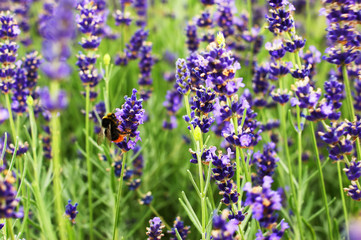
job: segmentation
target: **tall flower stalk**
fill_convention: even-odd
[[[6,104],[8,111],[12,138],[14,142],[17,136],[17,131],[15,127],[11,105],[10,96],[13,86],[15,83],[16,65],[14,64],[16,60],[17,54],[18,46],[15,40],[20,33],[20,29],[13,15],[9,12],[0,12],[0,26],[1,52],[1,75],[0,87],[2,92],[5,96]]]
[[[45,61],[42,66],[42,70],[49,79],[51,79],[50,88],[45,87],[40,90],[39,95],[40,101],[43,108],[51,113],[50,126],[52,147],[53,167],[53,186],[54,190],[56,219],[59,227],[60,240],[69,239],[66,233],[67,225],[63,216],[64,212],[64,204],[62,196],[61,175],[61,168],[62,164],[61,159],[61,135],[60,112],[66,108],[68,103],[65,91],[60,89],[61,81],[66,79],[71,74],[71,68],[66,61],[70,56],[71,51],[69,47],[70,42],[75,36],[75,31],[73,11],[73,2],[69,0],[65,0],[59,2],[54,8],[51,16],[44,21],[43,44],[43,54]],[[39,190],[39,185],[35,188]]]
[[[131,97],[125,96],[125,103],[123,104],[121,109],[116,109],[115,116],[119,124],[118,129],[124,136],[123,140],[115,144],[120,148],[122,153],[123,157],[121,164],[121,170],[118,188],[117,193],[115,213],[113,232],[113,240],[118,239],[119,235],[118,230],[119,219],[120,213],[120,201],[122,194],[122,189],[124,178],[124,173],[127,157],[127,152],[134,148],[137,141],[141,140],[139,134],[138,128],[140,124],[143,124],[144,114],[144,110],[142,107],[142,99],[137,99],[137,90],[133,89]]]
[[[100,79],[96,67],[96,63],[98,56],[96,52],[101,40],[97,33],[99,25],[102,21],[101,16],[98,14],[97,7],[93,2],[86,0],[80,2],[77,6],[79,13],[76,19],[79,31],[84,34],[80,43],[81,47],[86,51],[86,54],[80,53],[78,56],[77,66],[79,67],[79,76],[85,88],[85,143],[88,180],[88,198],[89,220],[89,227],[90,239],[93,239],[93,210],[92,187],[92,172],[90,136],[90,122],[89,115],[92,107],[91,102],[96,98],[97,94],[94,90]]]

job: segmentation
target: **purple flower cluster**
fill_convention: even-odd
[[[234,176],[235,164],[231,162],[231,158],[233,154],[230,148],[227,151],[227,155],[224,155],[220,152],[216,155],[216,147],[212,147],[206,152],[206,162],[212,162],[213,167],[212,170],[212,175],[213,179],[215,179],[221,194],[223,197],[221,201],[226,205],[229,205],[238,202],[238,194],[236,185],[233,182],[232,177]]]
[[[157,240],[161,239],[164,235],[162,232],[162,230],[164,227],[160,218],[159,217],[155,217],[149,221],[150,225],[151,226],[146,228],[147,230],[146,235],[149,237],[146,239],[151,240]]]
[[[9,12],[1,12],[0,15],[0,65],[0,85],[1,91],[5,94],[9,93],[13,86],[12,86],[15,82],[16,68],[15,63],[17,55],[18,46],[15,41],[17,37],[20,33],[20,29],[13,15]]]
[[[147,23],[147,13],[148,7],[147,0],[134,0],[134,1],[133,5],[135,9],[138,16],[136,23],[137,26],[144,27]]]
[[[247,182],[243,190],[247,192],[246,196],[246,200],[245,204],[252,206],[252,213],[254,218],[259,221],[261,227],[270,229],[275,227],[277,224],[277,215],[274,211],[280,210],[282,205],[281,202],[281,197],[278,192],[272,190],[271,187],[273,180],[270,176],[264,176],[263,181],[262,188],[261,186],[251,187],[251,183]]]
[[[176,76],[177,89],[179,93],[185,95],[183,94],[188,95],[190,91],[191,81],[190,76],[190,72],[188,68],[185,60],[180,58],[181,59],[178,59],[176,63],[176,67],[177,71]]]
[[[344,191],[346,191],[348,196],[350,196],[353,200],[360,201],[361,201],[361,191],[356,181],[351,181],[351,184],[348,188],[344,188]]]
[[[352,123],[346,123],[344,122],[339,124],[334,123],[332,127],[328,127],[325,132],[318,132],[321,139],[329,146],[328,149],[330,159],[336,161],[344,159],[344,155],[348,155],[352,153],[353,148],[353,144],[355,133],[359,131],[359,127],[355,127],[360,125],[355,125]]]
[[[202,81],[206,83],[206,86],[212,88],[216,92],[221,95],[229,96],[233,95],[237,92],[240,87],[244,87],[244,85],[241,78],[236,78],[235,75],[236,71],[241,68],[239,63],[235,59],[232,55],[232,51],[227,51],[223,43],[217,44],[213,42],[206,48],[210,51],[205,52],[198,56],[198,65],[193,69],[197,72],[197,77]]]
[[[267,99],[271,90],[270,83],[268,79],[269,73],[270,70],[268,65],[264,64],[265,65],[256,66],[254,72],[252,82],[252,87],[255,94],[253,101],[253,105],[256,107],[264,107],[268,105]]]
[[[18,212],[16,211],[20,200],[19,198],[16,198],[17,194],[16,187],[15,188],[14,184],[16,181],[16,176],[14,172],[9,172],[6,168],[5,166],[1,166],[0,169],[0,218],[22,218],[24,215],[22,208],[19,209]]]
[[[256,235],[256,240],[275,240],[282,239],[283,236],[286,229],[290,228],[289,227],[288,223],[284,222],[284,220],[281,220],[280,224],[280,229],[274,228],[273,227],[272,232],[269,232],[265,235],[263,234],[261,230],[260,229]]]
[[[253,158],[255,162],[257,170],[256,179],[258,184],[262,186],[264,178],[266,176],[272,177],[277,166],[277,161],[278,163],[279,159],[277,156],[276,148],[276,144],[272,142],[268,143],[263,146],[263,153],[259,152],[259,151],[253,154]]]
[[[11,106],[12,110],[13,111],[18,114],[22,114],[22,113],[26,112],[27,108],[26,100],[30,93],[28,87],[28,80],[26,75],[26,70],[20,66],[18,66],[14,77],[15,83],[14,81],[12,92],[13,90],[12,102]]]
[[[140,199],[139,202],[141,205],[150,205],[153,199],[153,197],[151,193],[152,192],[148,192],[145,196]]]
[[[292,11],[294,11],[294,6],[287,1],[272,0],[267,1],[272,8],[269,11],[271,15],[267,16],[266,17],[268,23],[268,27],[269,31],[273,33],[275,35],[279,35],[285,32],[291,33],[293,31],[294,25],[294,21],[292,17]]]
[[[123,25],[129,26],[131,24],[132,20],[132,19],[129,12],[124,12],[120,10],[116,10],[112,17],[114,17],[116,26]]]
[[[195,90],[195,95],[192,100],[191,110],[192,110],[190,117],[189,119],[189,116],[183,116],[187,123],[188,122],[193,125],[194,129],[198,126],[203,133],[208,133],[209,129],[214,121],[214,119],[210,114],[214,109],[214,105],[216,94],[209,89],[205,89],[202,85],[200,88]],[[190,129],[192,128],[188,127],[190,131]]]
[[[101,15],[97,12],[97,7],[94,3],[87,0],[83,0],[77,5],[77,9],[80,13],[76,16],[76,20],[79,31],[84,35],[81,42],[79,43],[82,47],[88,54],[83,54],[81,51],[77,56],[78,60],[76,64],[79,69],[79,74],[80,78],[84,85],[89,85],[91,89],[90,99],[94,100],[98,94],[93,90],[98,83],[100,79],[96,66],[96,62],[98,57],[99,56],[94,53],[97,49],[100,44],[101,39],[97,33],[98,29],[100,28],[99,24],[102,23]]]
[[[235,239],[234,236],[238,228],[238,224],[240,224],[240,222],[236,219],[232,219],[228,221],[226,220],[228,219],[230,214],[228,210],[223,210],[222,214],[220,215],[215,215],[213,218],[213,227],[211,233],[212,239],[217,240],[231,240]]]
[[[215,15],[215,20],[220,28],[225,38],[234,34],[235,31],[234,26],[233,19],[234,19],[232,6],[232,1],[219,1],[217,11]]]
[[[39,94],[41,106],[46,110],[51,112],[53,111],[57,111],[65,109],[68,105],[68,99],[65,91],[61,90],[59,92],[53,93],[50,92],[48,87],[44,87],[40,89],[39,90]]]
[[[68,200],[68,204],[65,207],[65,213],[69,219],[72,223],[73,224],[75,224],[75,219],[78,213],[77,209],[78,203],[76,203],[73,205],[71,204],[71,200]]]
[[[178,111],[181,108],[182,104],[183,95],[174,87],[174,88],[168,91],[167,90],[166,99],[163,103],[163,105],[167,110],[167,111],[170,121],[165,120],[163,123],[163,128],[168,129],[173,129],[177,127],[177,120],[175,115]]]
[[[181,219],[178,215],[175,220],[173,224],[173,228],[169,231],[168,232],[173,236],[169,239],[172,240],[176,240],[178,239],[176,234],[176,230],[177,230],[182,240],[186,240],[190,231],[190,226],[185,226],[183,221],[181,221]]]
[[[359,47],[360,45],[360,34],[356,27],[360,20],[360,16],[359,11],[357,7],[354,7],[357,5],[356,1],[330,1],[323,1],[325,9],[323,11],[326,16],[327,21],[328,25],[327,32],[327,38],[331,47],[325,50],[327,55],[322,58],[333,64],[339,65],[347,65],[355,61],[360,53]]]
[[[198,37],[197,32],[197,27],[196,25],[192,23],[188,23],[187,27],[186,28],[186,35],[187,39],[186,43],[189,51],[191,52],[195,52],[197,51],[199,46],[200,40]]]
[[[346,166],[343,170],[345,171],[347,178],[351,181],[357,181],[361,176],[361,161],[356,162],[356,158],[354,156],[353,158],[349,165],[347,163]]]
[[[115,114],[120,124],[119,123],[118,129],[122,132],[126,133],[126,137],[120,142],[116,144],[122,151],[126,152],[134,148],[137,141],[140,140],[139,133],[138,129],[139,125],[143,123],[144,115],[144,110],[142,107],[142,99],[138,100],[136,96],[137,90],[133,89],[131,97],[125,97],[125,103],[123,104],[121,109],[117,109]],[[133,140],[131,139],[136,138]]]
[[[71,52],[70,48],[72,39],[75,37],[75,32],[76,30],[73,12],[73,8],[74,2],[70,0],[64,0],[59,2],[56,6],[49,5],[49,13],[42,23],[43,26],[41,34],[44,39],[42,47],[42,53],[45,61],[42,65],[42,69],[46,76],[54,80],[60,80],[65,79],[71,74],[71,67],[66,61],[71,56]]]
[[[32,40],[29,33],[30,29],[30,9],[33,2],[33,0],[13,0],[13,11],[16,15],[19,23],[19,26],[22,32],[21,43],[26,47],[32,44]]]
[[[235,132],[234,123],[230,123],[227,128],[222,131],[222,135],[226,140],[229,143],[234,146],[242,148],[251,148],[255,146],[261,139],[261,135],[262,130],[259,129],[260,123],[255,119],[257,115],[251,108],[247,100],[243,97],[238,101],[231,101],[231,107],[221,102],[221,106],[219,109],[220,116],[223,121],[229,121],[236,116],[237,122],[237,132]],[[246,114],[244,116],[244,111]],[[245,118],[243,120],[243,115]]]
[[[24,68],[26,71],[27,82],[28,86],[30,89],[31,90],[35,87],[39,78],[38,70],[42,62],[41,57],[37,51],[32,51],[28,53],[27,53],[25,57],[24,59],[23,57],[24,64]]]
[[[140,70],[140,74],[138,82],[140,87],[140,94],[141,98],[145,101],[149,99],[152,91],[151,89],[153,81],[151,75],[152,68],[155,63],[155,59],[152,55],[152,43],[150,42],[144,42],[142,47],[140,48],[139,55],[139,63],[138,65]]]

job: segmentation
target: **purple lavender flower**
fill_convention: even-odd
[[[214,0],[201,0],[201,3],[207,6],[212,5],[213,5],[217,2]]]
[[[284,47],[285,50],[292,53],[297,52],[303,49],[305,45],[306,40],[305,40],[300,37],[296,35],[296,36],[293,37],[292,41],[288,40],[286,40],[286,45]]]
[[[190,76],[190,72],[189,71],[185,60],[180,58],[180,59],[177,60],[176,65],[177,70],[176,77],[176,82],[178,85],[177,89],[180,94],[187,95],[189,94],[191,82]]]
[[[148,37],[148,31],[146,31],[142,28],[138,30],[137,30],[131,38],[129,44],[126,45],[126,55],[129,60],[133,60],[137,59],[140,49],[143,45],[143,43]]]
[[[314,90],[314,88],[310,85],[309,80],[307,77],[306,79],[297,81],[292,87],[291,87],[297,97],[297,99],[294,98],[292,102],[291,101],[291,105],[297,105],[301,108],[312,108],[315,106],[319,99],[321,95],[321,89]]]
[[[328,56],[322,57],[329,62],[333,64],[340,65],[347,65],[356,60],[356,59],[359,54],[359,48],[360,42],[359,33],[356,28],[358,11],[355,7],[354,9],[355,3],[354,1],[344,1],[338,2],[328,1],[324,1],[324,5],[325,7],[324,12],[328,21],[327,38],[331,47],[325,50]]]
[[[9,118],[9,113],[7,109],[5,108],[0,107],[0,124],[1,124]]]
[[[170,115],[172,115],[176,114],[181,107],[182,105],[183,94],[181,94],[177,89],[176,91],[176,87],[171,90],[167,91],[166,98],[166,99],[163,104],[163,105],[167,110]]]
[[[129,12],[125,12],[125,13],[119,10],[115,10],[117,11],[113,14],[113,18],[114,16],[116,26],[123,25],[129,26],[131,24],[132,20],[132,19]]]
[[[173,236],[169,239],[172,240],[177,240],[176,230],[175,230],[176,228],[182,240],[186,240],[190,231],[190,226],[185,226],[183,221],[181,221],[181,219],[178,215],[175,220],[173,226],[173,228],[167,232]]]
[[[266,18],[268,23],[268,27],[269,31],[273,33],[275,35],[279,35],[284,32],[291,32],[294,27],[294,21],[292,17],[292,12],[294,9],[293,5],[288,3],[288,1],[275,1],[278,3],[273,3],[273,0],[269,1],[270,6],[274,8],[275,9],[270,9],[271,16],[266,16]],[[286,8],[287,6],[288,4],[288,8]]]
[[[276,40],[273,43],[267,42],[265,46],[266,50],[268,51],[270,55],[273,60],[279,60],[285,56],[286,52],[286,51],[284,48],[282,41]]]
[[[16,67],[14,63],[16,61],[17,53],[18,46],[15,41],[17,37],[20,33],[20,30],[15,19],[12,14],[8,11],[9,12],[0,12],[0,40],[1,38],[0,47],[0,60],[1,64],[0,73],[0,87],[3,93],[6,94],[12,89],[12,85],[16,82],[14,78],[16,73]]]
[[[186,44],[187,42],[188,49],[190,52],[194,52],[198,50],[200,40],[199,39],[197,35],[197,26],[192,23],[189,23],[186,28],[186,33],[187,39]]]
[[[153,197],[151,193],[152,192],[148,192],[145,196],[140,199],[139,202],[141,205],[150,205],[153,199]]]
[[[67,64],[66,60],[71,56],[70,43],[75,36],[75,28],[73,10],[73,6],[74,2],[70,0],[62,0],[53,10],[53,14],[44,22],[43,33],[42,35],[44,39],[42,46],[42,51],[45,61],[42,66],[42,69],[47,76],[51,79],[55,80],[59,80],[67,78],[71,72],[71,67]],[[53,26],[57,26],[56,28]]]
[[[214,168],[212,168],[212,176],[216,181],[216,185],[217,183],[220,193],[223,197],[221,201],[225,204],[228,205],[232,203],[238,203],[238,194],[236,189],[236,185],[233,182],[232,178],[234,175],[235,164],[230,161],[230,159],[233,154],[230,148],[227,149],[227,153],[228,154],[224,155],[220,152],[216,155],[216,147],[210,147],[208,151],[205,151],[205,162],[212,162]]]
[[[234,239],[233,235],[234,236],[238,228],[239,221],[235,219],[228,221],[227,220],[229,214],[229,210],[223,210],[222,214],[220,215],[215,215],[213,218],[213,228],[211,232],[212,238],[212,239],[217,240],[232,240]]]
[[[235,59],[232,55],[232,52],[226,50],[224,45],[224,41],[220,41],[220,44],[212,43],[206,48],[210,51],[202,53],[202,55],[198,56],[198,63],[194,70],[197,76],[201,81],[205,81],[207,87],[213,88],[213,90],[221,95],[225,95],[230,96],[236,93],[240,87],[244,87],[244,85],[241,78],[235,78],[235,74],[238,69],[240,69],[240,65]]]
[[[147,21],[147,13],[148,7],[147,0],[134,0],[134,4],[133,5],[136,10],[137,16],[138,14],[138,19],[136,22],[137,26],[143,27],[146,25]]]
[[[141,48],[140,47],[139,57],[140,59],[138,64],[140,72],[140,76],[138,82],[140,86],[140,94],[141,98],[145,101],[149,99],[151,92],[151,86],[153,82],[151,75],[152,68],[155,63],[154,57],[152,55],[152,43],[150,42],[145,42]]]
[[[162,232],[162,230],[164,227],[164,225],[162,223],[160,218],[159,217],[155,217],[149,221],[150,225],[150,227],[146,227],[147,231],[146,235],[148,236],[148,240],[157,240],[161,239],[164,235]]]
[[[272,99],[276,102],[280,103],[282,105],[286,104],[289,100],[290,99],[291,91],[287,90],[288,89],[280,90],[282,89],[278,89],[271,92]]]
[[[214,110],[215,97],[216,97],[215,93],[210,90],[211,89],[205,89],[204,87],[200,87],[202,88],[196,89],[196,94],[193,98],[192,106],[192,110],[199,112],[204,115],[206,115]]]
[[[16,156],[21,156],[27,152],[29,148],[29,144],[27,142],[23,143],[20,142],[17,149],[16,148],[17,152],[16,150]],[[9,152],[12,156],[15,152],[15,145],[13,143],[9,143],[11,144],[8,144],[7,152]]]
[[[41,104],[46,110],[51,111],[57,111],[62,110],[66,108],[68,104],[68,99],[65,91],[60,90],[59,92],[50,94],[48,87],[44,87],[39,90],[39,95]]]
[[[281,220],[280,225],[280,229],[274,228],[273,227],[272,232],[268,232],[264,237],[264,235],[261,230],[258,231],[256,235],[256,240],[275,240],[282,239],[282,238],[284,234],[285,230],[289,228],[289,225],[283,220]]]
[[[209,11],[205,10],[207,11],[202,12],[201,16],[197,19],[197,26],[201,28],[207,28],[212,26],[213,22],[212,17]]]
[[[361,191],[358,187],[356,181],[351,181],[351,185],[347,188],[344,188],[344,191],[348,193],[346,194],[351,197],[353,200],[360,201],[361,199]]]
[[[68,200],[68,204],[66,206],[65,213],[69,219],[72,223],[73,224],[75,224],[75,219],[78,213],[77,209],[78,203],[76,203],[73,205],[71,204],[71,200]]]
[[[13,111],[18,114],[22,114],[22,113],[26,112],[27,108],[26,100],[30,93],[28,87],[28,83],[25,69],[23,69],[20,64],[19,62],[18,66],[14,79],[16,80],[15,81],[13,85],[13,91],[12,102],[11,106],[12,110]]]
[[[215,18],[218,26],[220,27],[223,34],[225,38],[234,34],[234,26],[233,19],[232,6],[230,2],[226,1],[220,1],[218,5],[217,11],[215,14]]]
[[[309,114],[311,115],[306,116],[306,119],[310,121],[318,121],[323,120],[327,118],[330,118],[330,120],[333,118],[337,117],[334,113],[334,109],[332,104],[326,102],[326,99],[322,99],[321,101],[317,103],[317,104],[314,108],[310,108],[309,110]],[[330,115],[331,117],[331,118],[329,117]]]
[[[28,84],[28,87],[31,89],[35,87],[39,78],[38,69],[39,68],[41,63],[42,63],[41,58],[41,57],[37,51],[32,51],[28,53],[27,53],[25,57],[26,58],[23,58],[24,63],[24,67],[26,71],[26,75]]]
[[[263,153],[257,152],[253,154],[253,158],[256,162],[257,170],[257,183],[261,185],[263,184],[264,178],[266,176],[272,177],[277,166],[277,161],[278,163],[279,159],[277,156],[276,147],[275,143],[271,142],[272,143],[268,143],[263,146]]]
[[[269,176],[264,176],[262,187],[258,186],[252,188],[251,183],[247,182],[243,190],[247,192],[246,196],[246,200],[245,205],[252,205],[252,212],[255,219],[259,221],[261,227],[268,228],[276,224],[277,218],[276,210],[280,210],[282,205],[281,202],[281,198],[278,192],[271,190],[271,186],[273,179]]]
[[[350,181],[357,181],[361,176],[361,161],[356,162],[356,158],[353,158],[349,165],[347,163],[346,166],[343,170],[344,170],[347,176]]]
[[[17,213],[16,210],[20,200],[19,198],[15,198],[17,195],[16,186],[15,188],[14,184],[16,181],[16,176],[14,172],[9,173],[5,166],[1,166],[0,169],[0,196],[1,202],[0,200],[1,205],[0,210],[0,217],[3,218],[22,218],[24,215],[22,208],[21,207]]]
[[[139,125],[143,123],[144,113],[144,109],[142,109],[142,99],[138,100],[136,96],[137,90],[133,89],[131,97],[125,96],[125,103],[123,104],[121,109],[116,109],[116,114],[115,112],[116,117],[120,123],[118,129],[122,132],[126,132],[127,136],[119,143],[116,144],[122,151],[126,152],[134,148],[137,141],[140,140],[139,133],[138,129]],[[132,138],[136,138],[133,141]]]

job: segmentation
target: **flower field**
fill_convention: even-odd
[[[49,240],[104,239],[136,239],[213,240],[252,239],[263,240],[294,239],[361,240],[361,68],[361,1],[355,0],[102,0],[0,0],[0,239],[45,239]]]

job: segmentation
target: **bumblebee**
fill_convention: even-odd
[[[122,141],[123,141],[124,137],[126,137],[130,132],[118,130],[120,129],[118,127],[121,123],[116,117],[114,113],[109,113],[103,117],[101,122],[102,128],[101,134],[106,136],[107,139],[112,142],[118,143]]]

